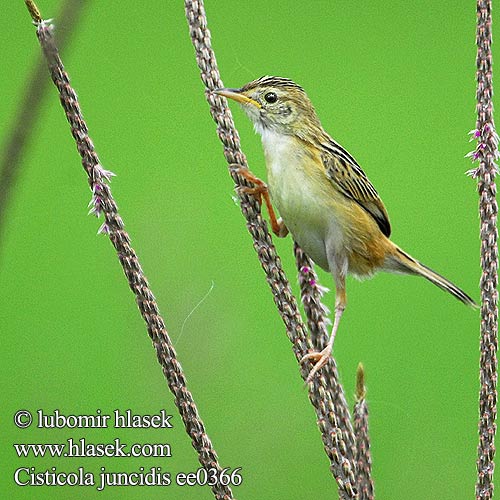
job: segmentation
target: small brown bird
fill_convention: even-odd
[[[308,354],[303,360],[310,359],[317,361],[310,374],[308,380],[328,361],[342,314],[346,305],[345,279],[348,272],[360,278],[370,277],[377,271],[420,275],[469,306],[477,307],[474,301],[464,292],[452,283],[412,257],[389,239],[391,228],[387,212],[377,192],[355,159],[323,129],[312,104],[304,90],[290,79],[265,75],[239,89],[218,89],[215,93],[239,102],[261,136],[266,160],[269,194],[265,184],[245,168],[237,171],[256,186],[249,191],[259,197],[263,196],[269,211],[273,232],[282,238],[290,231],[295,240],[312,260],[333,275],[336,287],[335,316],[329,342],[322,351]],[[276,218],[271,201],[278,209],[282,219]]]

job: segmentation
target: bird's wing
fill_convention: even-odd
[[[364,172],[352,156],[332,139],[330,139],[327,144],[323,144],[323,151],[321,157],[329,179],[332,183],[342,194],[356,202],[372,216],[385,236],[389,237],[391,232],[391,228],[387,212],[376,190],[369,180]]]

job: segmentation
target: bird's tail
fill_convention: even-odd
[[[476,309],[478,306],[474,300],[462,290],[448,280],[420,262],[398,247],[394,245],[391,252],[387,255],[384,265],[384,269],[388,271],[397,272],[407,274],[413,274],[422,276],[443,290],[449,293],[468,306]]]

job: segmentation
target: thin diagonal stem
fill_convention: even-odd
[[[298,307],[265,223],[260,215],[260,206],[253,197],[237,190],[241,208],[257,254],[281,317],[285,325],[287,334],[293,346],[293,351],[297,360],[301,360],[312,347],[306,333],[306,329],[299,312]],[[229,166],[236,164],[248,169],[246,158],[240,148],[239,137],[226,101],[211,91],[223,86],[214,53],[211,47],[211,36],[207,26],[207,21],[202,0],[185,0],[185,8],[192,41],[195,48],[197,62],[201,72],[201,77],[208,90],[206,96],[212,117],[216,123],[219,137],[224,146],[224,155]],[[345,499],[358,498],[355,483],[355,463],[348,458],[347,443],[349,439],[346,431],[336,413],[332,395],[326,385],[324,377],[314,377],[313,381],[308,385],[310,402],[314,405],[325,450],[330,460],[332,472],[337,481],[341,497]],[[230,175],[238,186],[246,185],[242,176],[233,168]],[[306,380],[312,365],[300,365],[301,376]]]
[[[41,54],[27,82],[17,113],[0,156],[0,248],[6,228],[9,203],[12,196],[20,173],[22,156],[26,146],[34,130],[44,96],[48,87],[46,62]],[[58,45],[61,51],[65,47],[70,37],[75,31],[75,27],[79,20],[86,0],[66,0],[63,5],[59,17],[61,26],[65,28],[58,37]]]
[[[325,347],[329,340],[328,325],[328,309],[322,302],[323,290],[320,286],[313,262],[295,241],[294,247],[301,297],[313,346],[315,350],[319,352]],[[334,358],[318,373],[325,378],[325,383],[333,397],[333,402],[336,414],[346,432],[346,445],[349,458],[353,460],[356,454],[356,443],[349,410]]]
[[[493,483],[497,406],[497,361],[498,339],[498,278],[497,215],[498,211],[495,180],[497,169],[496,161],[498,157],[498,137],[495,131],[492,98],[493,93],[492,74],[492,63],[491,0],[477,0],[477,33],[476,37],[477,47],[477,120],[475,134],[478,144],[473,156],[480,164],[472,173],[478,180],[482,274],[480,283],[481,291],[481,315],[479,421],[479,438],[477,468],[476,499],[492,499],[494,487]]]
[[[368,422],[369,413],[366,400],[365,374],[363,365],[359,363],[356,374],[356,403],[354,409],[354,428],[357,445],[357,449],[356,460],[358,468],[358,474],[357,478],[358,482],[359,500],[374,500],[374,485],[371,473],[372,465],[370,449],[370,444]]]
[[[207,434],[192,396],[188,389],[185,377],[166,329],[155,298],[149,286],[147,279],[142,270],[137,256],[132,246],[108,183],[110,173],[103,169],[88,133],[87,126],[83,118],[75,91],[71,86],[54,41],[51,24],[36,18],[37,35],[47,61],[52,79],[59,92],[61,103],[64,109],[86,173],[93,196],[93,212],[97,215],[104,214],[105,223],[101,228],[102,232],[107,233],[116,251],[129,285],[135,296],[138,307],[147,327],[148,332],[155,348],[158,359],[188,434],[197,453],[199,461],[204,468],[221,470],[217,455]],[[219,482],[211,487],[217,500],[232,500],[233,496],[230,488]],[[26,1],[32,6],[31,13],[35,10],[33,1]]]

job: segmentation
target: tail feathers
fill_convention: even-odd
[[[425,265],[419,262],[401,249],[395,246],[394,252],[386,262],[387,270],[395,272],[401,272],[407,274],[413,274],[422,276],[443,290],[449,293],[468,306],[474,308],[479,308],[474,300],[462,290],[448,280]]]

